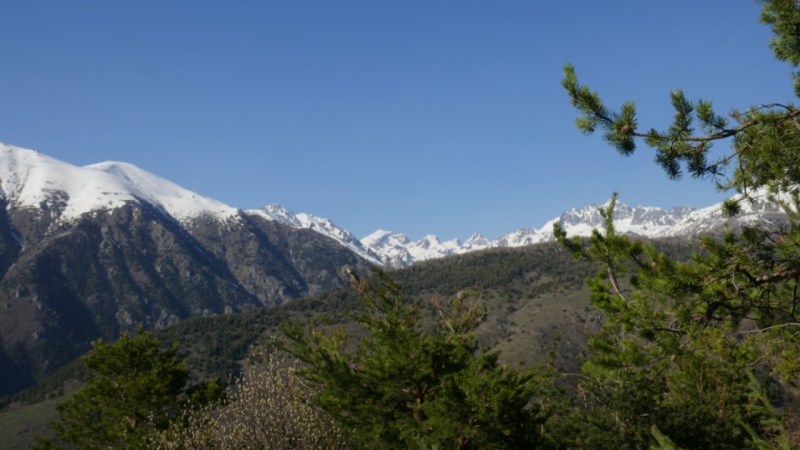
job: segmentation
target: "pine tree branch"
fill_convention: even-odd
[[[785,322],[787,323],[778,324],[754,330],[739,331],[738,334],[758,334],[762,333],[776,329],[791,327],[800,327],[800,322]]]
[[[723,131],[702,136],[682,136],[679,140],[683,142],[705,143],[732,137],[751,127],[761,124],[763,122],[757,119],[741,123],[738,127],[730,129],[723,129]],[[765,109],[780,108],[789,110],[781,119],[782,122],[800,116],[800,109],[792,109],[791,107],[777,103],[771,103],[760,107],[753,110],[753,112]],[[674,141],[675,137],[662,133],[645,133],[633,131],[631,134],[636,137],[653,139],[665,142]],[[612,118],[597,115],[605,122],[612,122]]]
[[[607,271],[608,271],[608,276],[611,285],[615,293],[627,304],[629,302],[625,296],[619,286],[617,278],[616,273],[612,266],[609,264]]]
[[[754,284],[758,286],[766,284],[770,284],[775,282],[788,280],[794,278],[800,277],[800,269],[788,269],[772,274],[763,275],[755,279],[755,283]]]

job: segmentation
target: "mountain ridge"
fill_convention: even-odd
[[[463,242],[459,239],[443,240],[434,235],[427,235],[417,240],[411,240],[404,233],[379,229],[360,239],[347,230],[336,225],[332,220],[306,213],[294,213],[274,203],[257,209],[240,209],[188,190],[131,164],[120,162],[103,162],[82,167],[73,166],[32,150],[0,144],[0,193],[10,207],[21,205],[36,209],[44,205],[57,212],[61,220],[69,220],[97,210],[117,208],[130,201],[148,203],[165,212],[179,222],[186,223],[208,216],[221,220],[239,221],[243,215],[255,216],[299,229],[308,229],[333,240],[370,263],[388,268],[406,267],[417,262],[492,248],[517,247],[554,240],[553,225],[559,222],[570,235],[587,236],[603,223],[596,205],[569,209],[538,227],[522,227],[494,239],[475,233]],[[735,218],[722,217],[721,203],[701,208],[682,206],[665,209],[649,206],[629,206],[619,201],[615,210],[615,225],[619,232],[650,238],[690,236],[720,231],[726,225],[738,225],[760,221],[779,221],[782,214],[777,207],[757,196],[755,203],[743,205],[743,213]]]
[[[364,237],[362,241],[365,247],[381,257],[385,266],[398,268],[408,266],[420,261],[462,254],[474,251],[496,248],[518,247],[554,241],[553,226],[559,222],[569,236],[590,236],[592,231],[603,226],[604,221],[598,209],[606,205],[596,205],[570,209],[538,228],[519,228],[496,239],[488,239],[479,234],[474,234],[463,243],[457,239],[442,241],[436,236],[428,235],[414,242],[404,234],[380,229]],[[724,217],[721,203],[702,208],[695,208],[686,206],[667,209],[649,206],[629,206],[618,201],[614,211],[614,226],[618,232],[647,238],[692,237],[702,234],[719,232],[727,226],[734,227],[762,222],[769,226],[781,223],[785,218],[783,211],[762,193],[756,193],[752,202],[742,202],[742,212],[735,217]]]

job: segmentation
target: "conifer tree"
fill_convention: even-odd
[[[579,388],[579,423],[576,427],[576,445],[592,448],[642,448],[652,446],[691,448],[754,448],[800,446],[800,442],[791,442],[787,407],[779,414],[776,403],[790,404],[796,393],[790,386],[800,380],[800,143],[800,109],[788,102],[767,103],[723,116],[715,112],[709,100],[689,101],[680,89],[669,94],[675,112],[672,124],[664,130],[642,129],[638,123],[635,104],[627,101],[616,111],[606,106],[598,94],[579,83],[574,67],[566,65],[563,85],[580,114],[576,126],[587,135],[601,130],[604,139],[625,156],[634,152],[641,141],[654,150],[656,161],[673,180],[684,174],[715,179],[718,187],[736,194],[724,204],[725,214],[736,215],[747,203],[763,197],[783,209],[787,221],[777,228],[758,225],[725,231],[721,237],[703,236],[691,261],[676,261],[649,245],[615,233],[612,220],[616,194],[607,208],[601,208],[606,228],[594,232],[590,240],[569,239],[560,227],[556,227],[557,238],[579,256],[598,262],[603,269],[590,282],[593,305],[605,314],[607,320],[601,332],[591,340],[592,355],[582,368],[586,379]],[[777,58],[796,67],[800,62],[800,4],[794,0],[764,0],[761,19],[775,32],[771,45]],[[730,143],[732,152],[715,159],[710,150],[716,143]],[[794,72],[795,92],[800,96],[800,76]]]
[[[136,336],[122,335],[117,341],[109,343],[99,339],[93,343],[93,348],[84,357],[84,363],[89,372],[85,386],[72,397],[57,406],[59,416],[53,425],[59,441],[79,449],[110,448],[147,448],[146,439],[154,429],[165,428],[181,411],[184,391],[189,373],[183,361],[177,357],[177,346],[161,350],[158,340],[146,334],[140,329]],[[39,448],[53,448],[53,444],[40,440]]]
[[[483,316],[483,310],[479,304],[462,296],[432,309],[437,318],[431,324],[421,304],[404,299],[396,285],[379,271],[370,281],[357,279],[355,283],[362,295],[368,311],[357,319],[366,332],[354,350],[348,350],[353,338],[342,330],[334,333],[309,332],[296,325],[285,330],[288,337],[287,349],[308,366],[300,375],[318,388],[317,401],[354,439],[360,448],[425,448],[502,449],[533,448],[545,442],[543,427],[553,410],[550,380],[538,372],[514,370],[500,365],[496,354],[480,352],[473,332]]]

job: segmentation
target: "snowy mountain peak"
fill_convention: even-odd
[[[83,167],[84,169],[108,173],[121,183],[125,191],[129,192],[136,198],[161,207],[176,219],[183,220],[203,215],[210,215],[219,219],[223,219],[236,216],[240,210],[213,199],[195,193],[131,164],[122,162],[104,162]]]
[[[237,216],[237,209],[180,187],[128,163],[109,162],[80,167],[63,162],[35,151],[0,143],[0,185],[4,199],[11,205],[20,207],[47,208],[62,221],[74,219],[88,212],[100,209],[114,209],[131,202],[152,204],[178,220],[184,220],[203,215],[211,215],[221,219]]]
[[[375,264],[382,265],[381,259],[371,250],[364,245],[353,235],[348,231],[337,226],[329,219],[316,216],[304,213],[294,213],[276,204],[270,204],[260,209],[248,210],[244,213],[258,216],[296,228],[311,230],[335,240],[363,258]]]
[[[407,236],[401,233],[393,232],[381,229],[379,229],[361,239],[361,242],[370,247],[375,246],[383,247],[395,245],[405,245],[410,243],[410,242]]]
[[[420,239],[416,244],[418,247],[426,249],[435,246],[441,246],[442,244],[438,237],[434,235],[429,234]]]
[[[381,264],[388,267],[403,267],[412,264],[415,260],[408,249],[411,243],[405,234],[379,229],[361,239],[361,243],[368,249],[377,255]]]
[[[295,227],[303,227],[302,223],[296,216],[296,215],[290,212],[278,204],[269,204],[258,210],[251,210],[246,212],[253,214],[260,215],[271,220],[286,224]]]
[[[463,247],[467,249],[474,249],[487,248],[491,246],[491,241],[479,233],[475,233],[468,238],[463,244]]]

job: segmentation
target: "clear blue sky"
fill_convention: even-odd
[[[430,232],[444,238],[465,238],[475,231],[493,238],[522,226],[539,226],[563,210],[605,201],[615,189],[625,203],[667,207],[681,205],[708,206],[721,198],[709,181],[669,181],[653,163],[652,152],[643,145],[634,157],[621,158],[597,136],[583,136],[573,127],[576,115],[560,85],[562,65],[573,62],[582,81],[601,92],[610,106],[632,98],[639,105],[641,125],[665,127],[670,119],[668,96],[673,88],[683,88],[689,97],[713,100],[721,112],[766,102],[793,100],[788,65],[775,61],[767,45],[771,32],[758,22],[759,5],[747,0],[474,1],[470,0],[168,1],[0,0],[0,141],[37,150],[79,166],[112,159],[130,162],[200,193],[246,209],[276,202],[291,210],[328,217],[360,237],[378,228],[404,232],[414,239]]]

